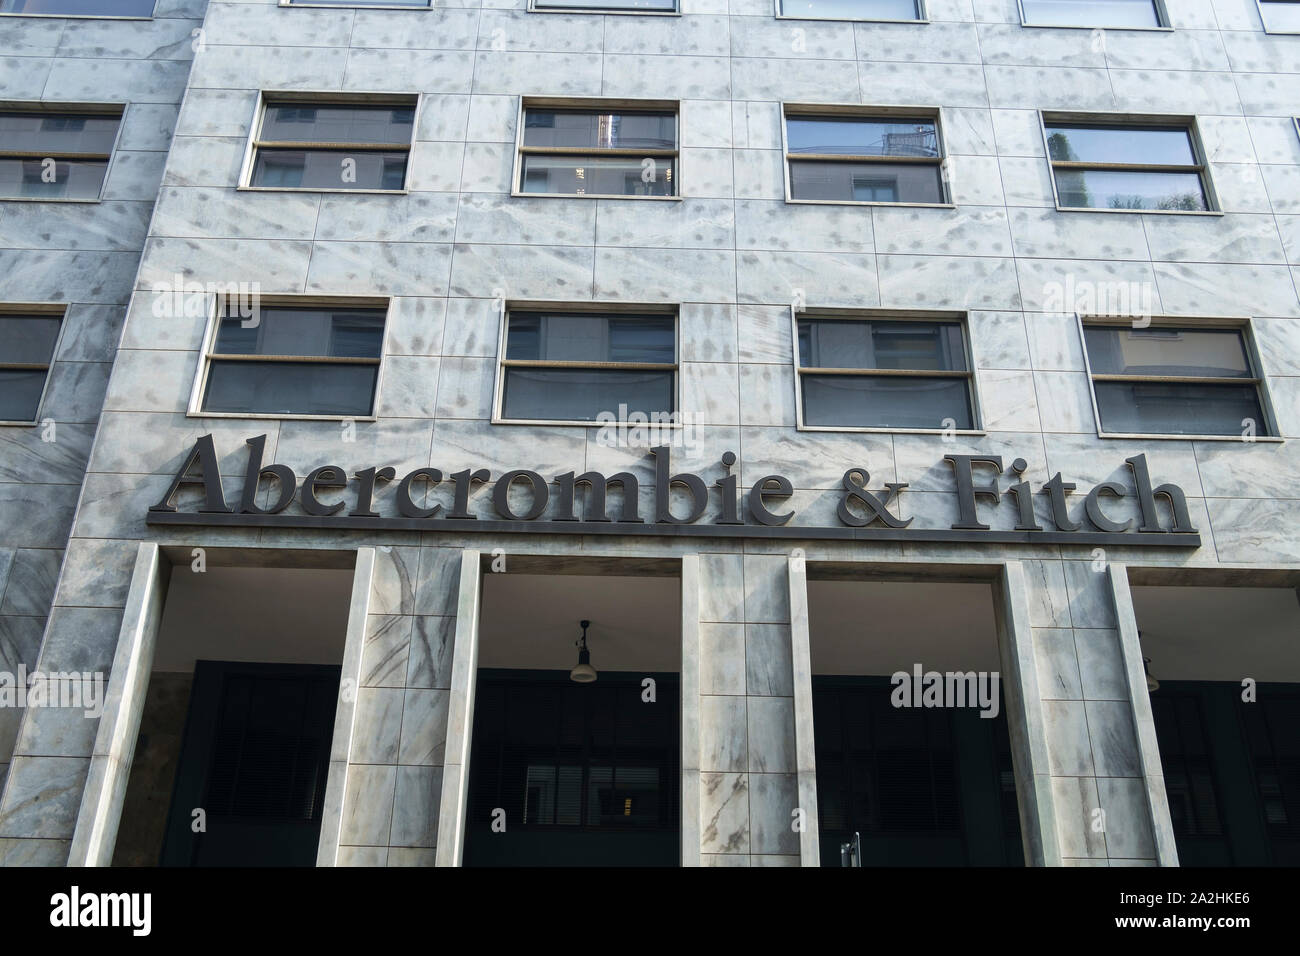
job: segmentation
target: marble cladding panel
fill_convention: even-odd
[[[712,467],[723,446],[739,453],[742,481],[777,472],[792,477],[801,514],[832,522],[834,493],[848,464],[870,466],[873,485],[902,479],[919,526],[943,526],[956,508],[942,454],[966,450],[1027,458],[1032,480],[1130,481],[1123,458],[1145,451],[1154,477],[1185,488],[1206,541],[1196,561],[1299,565],[1290,443],[1099,440],[1076,321],[1061,289],[1110,282],[1141,290],[1151,311],[1177,316],[1252,316],[1281,434],[1300,437],[1300,142],[1293,119],[1299,58],[1287,39],[1262,35],[1253,3],[1170,2],[1172,33],[1025,30],[1010,0],[931,0],[928,25],[776,21],[765,0],[697,3],[678,18],[530,15],[521,4],[453,2],[423,13],[356,9],[292,9],[269,4],[163,0],[151,22],[1,20],[0,92],[6,99],[129,103],[103,203],[5,205],[0,211],[0,302],[58,302],[69,306],[41,417],[57,424],[57,441],[42,441],[39,429],[0,428],[0,545],[8,587],[0,599],[0,649],[11,657],[109,663],[92,634],[116,633],[143,509],[153,503],[193,439],[212,432],[228,480],[241,474],[245,437],[268,434],[268,454],[300,471],[338,453],[338,423],[187,418],[205,325],[200,317],[156,318],[146,291],[171,279],[259,281],[263,293],[392,296],[378,422],[360,424],[346,465],[567,469],[623,461],[580,429],[489,425],[499,336],[493,298],[680,304],[679,362],[684,405],[703,414],[710,447],[674,457],[678,467]],[[341,860],[418,866],[433,845],[452,645],[458,552],[399,536],[378,557],[357,709],[372,752],[348,773],[347,793],[368,795],[346,818]],[[782,555],[735,548],[702,555],[702,697],[720,714],[703,783],[702,851],[710,863],[778,864],[799,852],[789,833],[791,770],[789,623]],[[797,432],[790,306],[967,311],[984,434],[941,444],[939,436]],[[1113,614],[1087,552],[1067,561],[1034,551],[1026,561],[1031,622],[1058,802],[1070,822],[1099,806],[1124,815],[1140,800]],[[237,191],[259,90],[421,92],[408,194],[385,196]],[[679,99],[681,107],[678,201],[513,197],[518,97],[524,94]],[[786,203],[781,103],[940,106],[954,208]],[[1222,216],[1057,212],[1038,110],[1195,113]],[[56,794],[77,786],[76,733],[40,724],[11,768],[0,823],[3,860],[57,857],[70,833]],[[1155,855],[1141,813],[1097,839],[1086,826],[1061,837],[1066,858],[1144,860]],[[245,531],[205,532],[212,543],[248,543]],[[76,538],[68,538],[87,468]],[[43,652],[37,623],[51,620]]]

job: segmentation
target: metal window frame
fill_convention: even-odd
[[[524,95],[520,97],[516,117],[515,160],[512,171],[511,198],[522,198],[678,202],[683,200],[682,144],[683,140],[681,100],[644,100],[597,97],[556,97]],[[609,156],[673,157],[677,178],[673,195],[665,196],[585,193],[524,192],[521,187],[525,154],[534,155]],[[675,148],[671,150],[615,149],[593,151],[580,148],[524,147],[525,120],[528,109],[548,109],[595,113],[610,112],[671,112],[676,116]]]
[[[930,24],[928,5],[928,0],[915,0],[918,12],[918,18],[912,19],[902,19],[867,17],[824,17],[791,15],[783,13],[783,0],[774,0],[774,13],[776,19],[828,22],[898,23],[903,24]]]
[[[944,173],[948,157],[942,119],[942,108],[938,106],[874,106],[842,104],[815,104],[782,102],[780,106],[785,202],[789,204],[868,206],[955,209],[948,178]],[[789,147],[788,120],[792,115],[797,117],[858,118],[865,120],[922,118],[933,119],[940,156],[934,158],[836,154],[795,155],[794,161],[805,160],[886,165],[910,164],[936,166],[939,170],[944,201],[936,203],[914,202],[894,202],[867,200],[830,200],[793,198],[791,169],[792,155]]]
[[[1153,32],[1174,32],[1164,0],[1148,0],[1154,7],[1159,26],[1112,26],[1073,24],[1055,24],[1039,23],[1028,21],[1024,6],[1024,0],[1016,0],[1022,27],[1048,29],[1076,29]]]
[[[37,427],[43,422],[42,414],[48,396],[53,370],[58,358],[67,324],[66,319],[68,305],[63,303],[5,303],[0,303],[0,317],[21,317],[57,318],[59,325],[48,363],[44,365],[45,375],[34,418],[30,420],[18,420],[0,419],[0,427]],[[11,363],[0,360],[0,369],[20,369],[33,370],[41,366],[37,363]]]
[[[1290,2],[1294,3],[1298,0],[1255,0],[1256,9],[1260,19],[1262,29],[1266,35],[1285,36],[1293,36],[1300,35],[1300,29],[1294,30],[1270,30],[1264,15],[1264,3],[1277,3]]]
[[[1097,437],[1107,439],[1197,441],[1212,441],[1246,443],[1280,443],[1285,440],[1281,435],[1267,382],[1267,376],[1258,347],[1253,317],[1157,316],[1141,317],[1142,329],[1186,329],[1212,331],[1237,331],[1241,335],[1244,355],[1253,377],[1226,379],[1203,376],[1101,375],[1093,371],[1084,330],[1089,327],[1135,328],[1136,317],[1096,316],[1075,312],[1076,328],[1083,357]],[[1095,383],[1099,381],[1167,382],[1251,384],[1255,386],[1262,414],[1261,431],[1248,442],[1239,435],[1210,435],[1150,432],[1107,432],[1104,428],[1097,399]]]
[[[93,197],[52,197],[28,196],[0,197],[1,202],[99,203],[104,201],[104,196],[115,162],[130,102],[115,103],[107,102],[94,103],[59,101],[34,101],[0,100],[0,112],[30,113],[39,116],[49,116],[83,114],[94,114],[116,117],[117,125],[110,150],[107,154],[94,153],[80,154],[25,150],[5,150],[0,153],[4,158],[26,159],[67,158],[105,161],[105,170],[98,194]]]
[[[674,7],[673,11],[626,9],[602,6],[597,2],[581,7],[550,7],[543,5],[539,5],[538,0],[528,0],[527,9],[528,13],[552,14],[556,13],[606,15],[654,16],[663,17],[680,17],[682,13],[682,0],[674,0]]]
[[[236,189],[242,191],[279,192],[321,194],[402,195],[409,193],[413,157],[425,98],[420,92],[366,92],[263,90],[258,95]],[[252,177],[258,148],[295,148],[328,152],[406,152],[407,160],[402,187],[398,189],[360,189],[266,186],[252,185]],[[323,108],[339,106],[414,107],[411,140],[405,147],[395,144],[357,144],[307,141],[301,142],[262,140],[261,133],[268,106],[299,105]]]
[[[681,393],[682,383],[681,364],[680,306],[676,304],[574,302],[563,300],[510,300],[496,312],[498,323],[498,342],[491,414],[491,425],[537,425],[586,428],[608,427],[614,423],[582,420],[505,418],[502,410],[505,388],[505,370],[509,367],[578,368],[672,371],[673,375],[673,408],[670,413],[678,417],[679,421],[664,423],[646,423],[645,427],[678,431],[685,425],[681,420]],[[510,316],[513,312],[532,312],[551,311],[599,316],[660,315],[673,318],[674,363],[564,362],[544,360],[509,360],[505,358]]]
[[[798,308],[793,305],[789,308],[794,376],[794,399],[797,431],[820,432],[981,436],[986,434],[982,415],[977,370],[974,361],[968,313],[963,311],[923,310],[816,308]],[[803,402],[802,377],[805,373],[847,375],[866,377],[962,378],[966,380],[973,428],[967,429],[922,428],[889,426],[840,426],[812,425],[805,422]],[[960,327],[967,368],[965,372],[953,370],[833,369],[803,366],[799,348],[799,324],[800,320],[826,320],[856,322],[926,323],[931,322],[955,323]]]
[[[1059,212],[1079,212],[1139,215],[1202,216],[1222,217],[1223,213],[1212,179],[1209,162],[1202,141],[1196,116],[1184,114],[1132,114],[1039,110],[1037,114],[1052,187],[1054,207]],[[1110,208],[1062,206],[1055,173],[1058,168],[1106,171],[1197,172],[1207,207],[1203,210],[1116,209]],[[1114,164],[1091,162],[1070,163],[1052,160],[1047,129],[1049,124],[1083,125],[1114,129],[1129,127],[1163,127],[1187,132],[1195,162],[1193,166],[1172,166],[1165,164]]]
[[[280,356],[216,353],[214,349],[221,319],[220,296],[212,295],[207,306],[208,316],[198,366],[186,413],[186,417],[233,419],[372,422],[378,420],[388,350],[388,340],[391,333],[392,296],[372,296],[276,295],[259,297],[260,306],[307,309],[344,308],[383,310],[384,327],[378,359],[318,356]],[[345,415],[294,413],[226,412],[205,410],[202,406],[213,358],[220,360],[249,361],[291,361],[317,365],[344,364],[377,365],[376,379],[369,413],[365,415]]]
[[[139,21],[149,21],[155,19],[157,4],[157,0],[155,0],[148,16],[134,15],[128,16],[88,14],[23,13],[19,12],[0,11],[0,16],[9,17],[26,17],[51,19]]]

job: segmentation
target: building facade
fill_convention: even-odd
[[[1300,508],[1294,495],[1300,404],[1300,3],[1263,0],[720,0],[392,4],[3,0],[0,129],[0,583],[0,864],[185,865],[266,862],[380,866],[529,864],[810,865],[890,864],[1167,865],[1300,863]]]

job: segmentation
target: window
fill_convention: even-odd
[[[99,200],[122,116],[121,107],[102,109],[78,107],[70,108],[6,111],[0,112],[0,199],[77,200]]]
[[[672,197],[678,195],[678,128],[676,104],[669,108],[559,107],[524,102],[519,165],[516,182],[519,193],[598,197]]]
[[[156,0],[0,0],[0,13],[30,15],[107,18],[152,18]]]
[[[1261,380],[1252,361],[1242,328],[1187,328],[1155,326],[1139,330],[1128,326],[1084,325],[1084,338],[1101,434],[1159,434],[1239,437],[1244,434],[1270,435],[1260,392]]]
[[[870,428],[915,430],[976,429],[970,366],[961,321],[934,321],[893,316],[869,319],[802,315],[797,320],[797,371],[801,428]]]
[[[61,322],[61,313],[0,313],[0,423],[36,423],[52,362]]]
[[[603,411],[625,419],[619,408],[652,416],[651,421],[663,421],[676,410],[676,315],[650,312],[608,314],[565,310],[543,311],[511,311],[507,317],[498,402],[500,420],[594,422]]]
[[[216,322],[206,357],[206,375],[201,384],[200,412],[239,415],[292,415],[337,417],[370,416],[373,412],[385,325],[384,307],[327,306],[305,307],[262,304],[253,320],[222,313]]]
[[[596,11],[604,13],[615,13],[642,14],[655,13],[660,14],[677,12],[677,0],[531,0],[530,9],[537,11]]]
[[[1032,26],[1131,28],[1163,28],[1168,26],[1161,4],[1156,0],[1021,0],[1022,23]]]
[[[925,19],[925,12],[920,0],[777,0],[778,16],[790,18],[841,20],[901,21],[917,21]]]
[[[1300,33],[1300,0],[1258,0],[1259,11],[1266,33],[1293,34]]]
[[[937,113],[919,114],[894,113],[818,112],[799,107],[786,107],[786,140],[789,201],[848,203],[946,204],[948,200],[942,170],[943,156]]]
[[[411,96],[385,102],[348,102],[267,98],[253,149],[248,186],[271,189],[400,191],[404,189],[415,119],[416,100]]]
[[[1056,188],[1058,208],[1169,212],[1202,212],[1212,210],[1207,173],[1191,120],[1170,124],[1100,124],[1059,121],[1045,116],[1046,143]]]

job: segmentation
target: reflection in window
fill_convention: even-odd
[[[1190,127],[1184,125],[1168,127],[1058,123],[1049,121],[1046,125],[1048,151],[1060,207],[1142,211],[1204,211],[1210,209],[1205,169],[1194,143]]]
[[[503,360],[501,414],[504,419],[552,421],[594,421],[605,411],[624,421],[627,413],[636,412],[665,421],[675,410],[676,353],[674,316],[669,315],[513,312],[508,315],[505,356]]]
[[[112,113],[58,113],[31,111],[6,111],[0,113],[0,198],[27,198],[57,200],[99,199],[121,119],[120,109]]]
[[[255,147],[249,185],[264,188],[335,190],[371,189],[400,191],[404,186],[414,127],[414,101],[382,105],[267,103]]]
[[[383,309],[261,307],[256,322],[229,315],[220,319],[212,349],[207,354],[208,366],[201,410],[237,414],[366,416],[372,413],[386,317]]]
[[[53,359],[60,323],[58,316],[38,314],[32,315],[0,314],[0,422],[35,422]]]
[[[794,18],[842,20],[881,20],[914,21],[922,18],[922,10],[917,0],[780,0],[780,12],[782,16]]]
[[[528,107],[525,111],[519,187],[522,192],[588,196],[673,196],[678,194],[677,155],[677,113],[668,111],[601,111]]]
[[[961,323],[880,319],[808,318],[798,321],[798,373],[803,425],[818,427],[863,427],[938,430],[946,428],[971,429],[975,427],[969,368]]]
[[[1238,329],[1164,328],[1135,329],[1130,327],[1086,325],[1084,334],[1102,433],[1135,434],[1257,435],[1268,434],[1259,391],[1260,383],[1249,357],[1242,332]]]
[[[787,157],[791,199],[809,201],[907,203],[945,203],[946,194],[942,173],[942,152],[935,117],[908,117],[821,115],[791,111],[786,118]]]
[[[1300,33],[1300,0],[1259,0],[1259,8],[1266,32],[1271,33]]]

